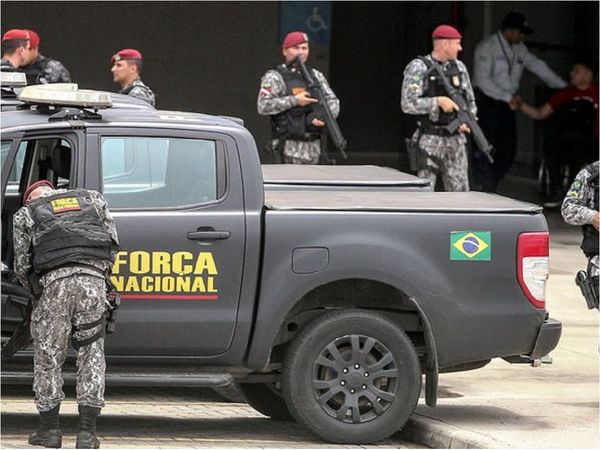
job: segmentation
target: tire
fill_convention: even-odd
[[[216,387],[212,389],[221,397],[230,402],[239,403],[247,403],[246,399],[242,393],[239,387],[236,383],[232,383],[225,386]]]
[[[247,401],[249,405],[262,414],[275,420],[286,421],[293,421],[294,419],[289,410],[280,390],[278,384],[269,383],[259,384],[253,383],[243,384],[239,383],[237,385]]]
[[[416,407],[421,389],[421,374],[419,361],[411,341],[397,325],[381,314],[359,310],[346,310],[325,314],[308,325],[292,342],[286,354],[282,375],[283,393],[290,411],[297,421],[314,433],[328,442],[346,444],[365,444],[377,442],[390,436],[403,426]]]

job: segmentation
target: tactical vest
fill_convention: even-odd
[[[427,68],[423,96],[427,98],[442,96],[449,96],[445,88],[443,82],[432,68],[435,63],[430,57],[417,57],[426,64]],[[456,61],[452,59],[449,63],[442,66],[443,72],[451,85],[463,95],[462,83],[463,75],[460,70]],[[434,128],[447,125],[455,119],[457,115],[455,111],[450,113],[446,113],[440,109],[438,121],[434,122],[429,119],[429,115],[422,115],[419,119],[425,128]]]
[[[324,129],[315,127],[311,124],[314,114],[320,106],[312,105],[296,106],[276,115],[271,116],[272,133],[275,139],[308,141],[317,140]],[[286,65],[279,65],[274,68],[283,78],[286,88],[285,96],[296,95],[303,91],[309,91],[307,84],[301,72],[288,69]],[[308,67],[307,69],[315,76],[312,68]]]
[[[112,263],[113,253],[116,249],[110,235],[97,211],[87,190],[77,189],[58,194],[52,195],[38,199],[28,205],[29,210],[34,223],[32,240],[33,244],[33,269],[38,274],[43,274],[54,269],[84,260],[102,260]]]
[[[599,233],[593,225],[587,224],[582,227],[583,235],[583,240],[581,246],[581,248],[587,257],[598,255],[599,247]],[[599,211],[599,169],[594,164],[588,183],[593,190],[593,204],[591,206],[595,211]]]

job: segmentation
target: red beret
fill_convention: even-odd
[[[32,48],[38,48],[38,47],[40,43],[40,38],[38,34],[35,31],[27,29],[22,30],[26,32],[29,34],[30,46]]]
[[[433,39],[462,39],[461,35],[457,29],[451,26],[447,25],[440,25],[433,31],[432,36]]]
[[[11,40],[29,40],[30,36],[27,30],[15,29],[11,29],[6,32],[2,37],[2,42],[3,42]]]
[[[122,49],[112,56],[111,62],[113,65],[116,61],[127,60],[143,60],[141,52],[135,49]]]
[[[26,190],[23,196],[23,203],[26,204],[28,198],[31,193],[37,188],[44,186],[50,187],[50,188],[54,189],[53,185],[50,181],[46,180],[40,180],[31,184]]]
[[[282,44],[282,46],[284,49],[304,43],[307,43],[309,40],[307,34],[299,31],[294,31],[296,32],[291,32],[287,34]]]

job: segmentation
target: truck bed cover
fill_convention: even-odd
[[[408,174],[404,173],[392,168],[369,165],[352,166],[314,165],[269,164],[262,166],[264,184],[311,185],[370,186],[428,186],[430,181]]]
[[[542,211],[542,206],[520,201],[494,194],[479,192],[411,192],[407,193],[384,191],[329,191],[321,195],[316,195],[312,192],[294,191],[265,191],[265,205],[268,210],[331,210],[386,211],[423,212],[434,211],[438,212],[471,213],[483,212],[498,213],[538,213]]]

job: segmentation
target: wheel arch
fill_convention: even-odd
[[[432,327],[424,311],[416,299],[405,290],[383,281],[372,278],[356,277],[333,280],[314,286],[301,295],[295,297],[295,301],[289,303],[285,312],[277,316],[277,323],[270,322],[268,329],[270,334],[270,343],[263,342],[264,346],[261,353],[254,340],[250,350],[248,366],[265,371],[270,366],[277,366],[283,358],[288,344],[304,327],[318,317],[334,309],[340,310],[354,308],[376,311],[391,319],[408,335],[416,349],[422,366],[422,370],[426,375],[426,394],[427,405],[435,406],[437,391],[438,357]],[[265,331],[264,327],[260,334],[264,336]]]

